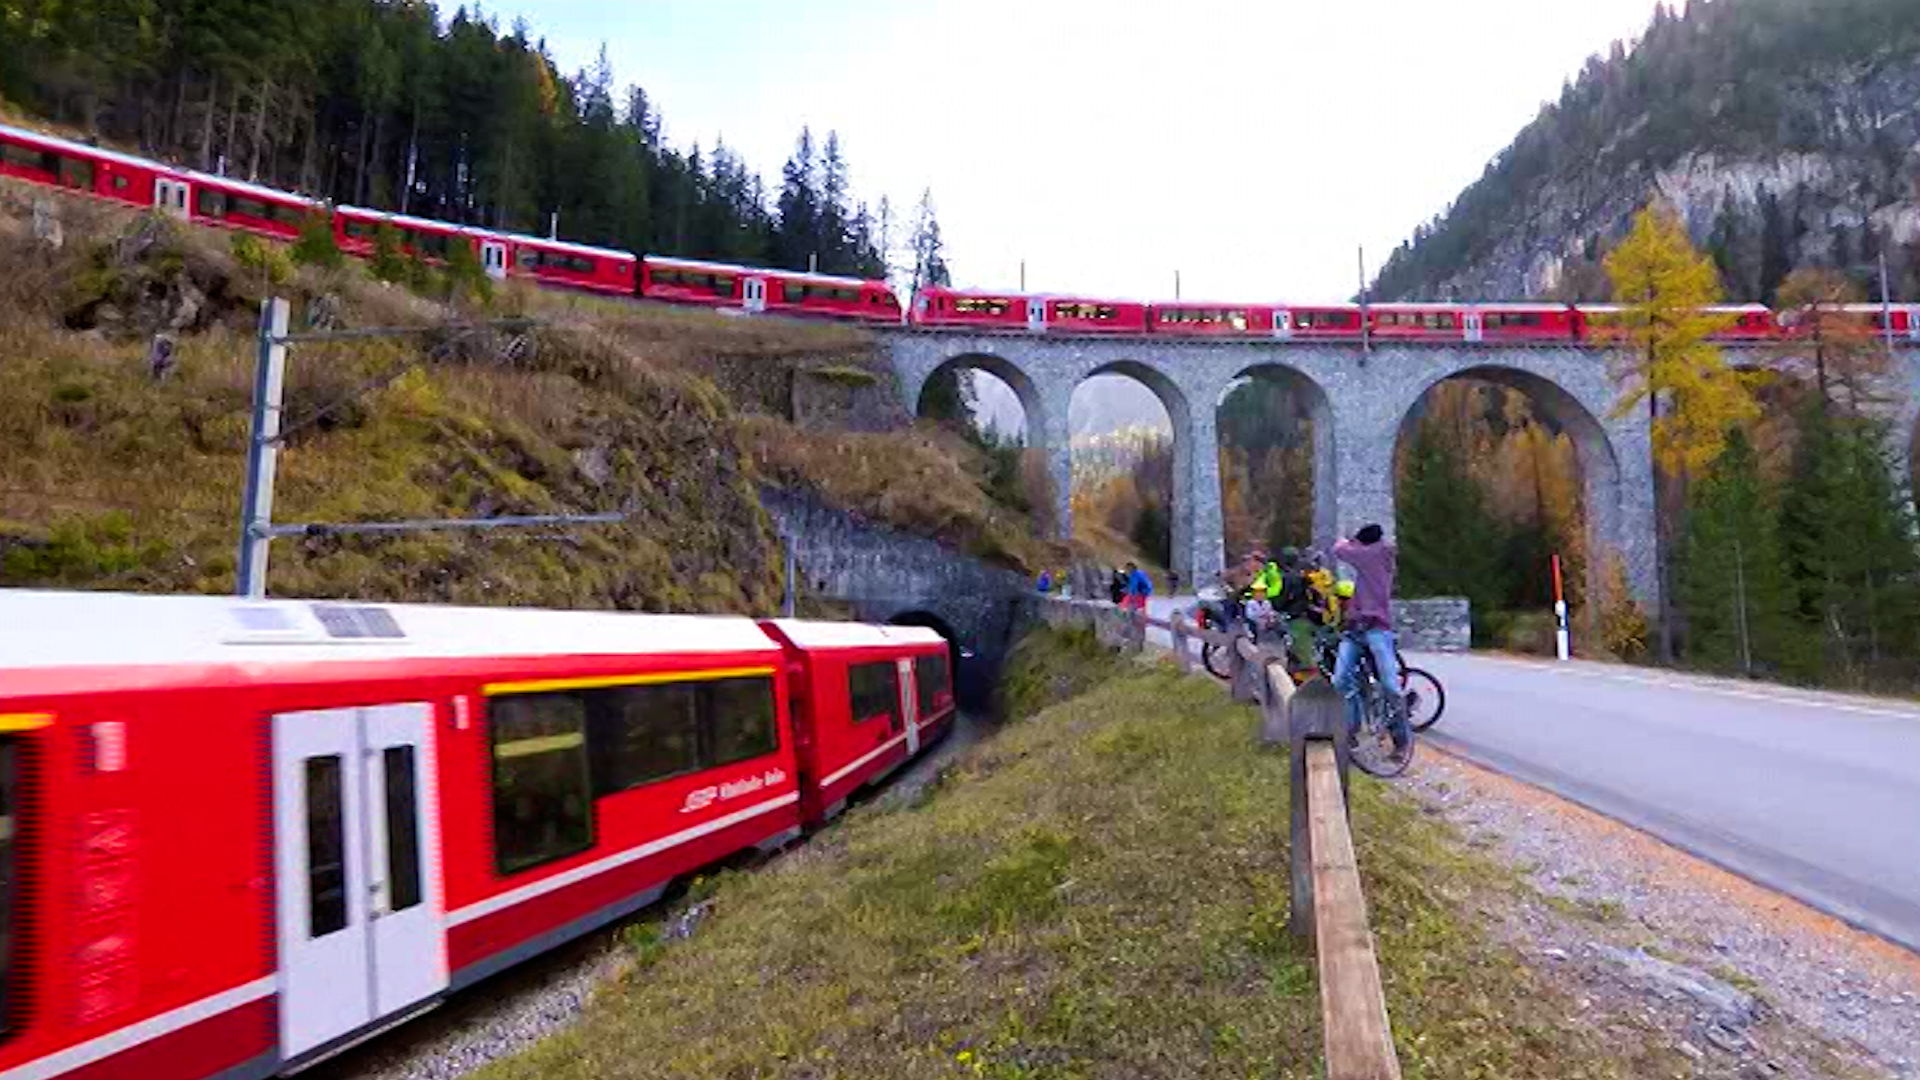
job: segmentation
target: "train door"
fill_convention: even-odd
[[[904,719],[909,757],[917,755],[920,744],[919,721],[917,713],[918,697],[914,683],[915,673],[912,659],[901,659],[896,662],[897,677],[896,682],[900,699],[900,714]]]
[[[436,828],[437,789],[431,744],[432,706],[417,703],[287,714],[274,718],[275,861],[277,870],[280,1038],[283,1057],[294,1058],[434,997],[448,986]]]
[[[1469,310],[1462,313],[1465,340],[1471,342],[1478,342],[1483,340],[1484,333],[1481,313]]]
[[[190,186],[187,182],[160,177],[155,179],[154,192],[154,207],[168,213],[182,218],[190,216]]]
[[[507,247],[503,242],[487,240],[481,242],[481,259],[483,267],[488,276],[494,279],[504,279],[507,275]]]
[[[1282,310],[1276,310],[1273,319],[1273,337],[1280,339],[1290,339],[1293,335],[1292,317],[1290,311]]]
[[[1044,300],[1030,299],[1027,302],[1027,317],[1028,329],[1034,331],[1044,331],[1047,325],[1046,314],[1046,304]]]
[[[745,310],[756,313],[764,312],[766,305],[766,282],[764,278],[750,276],[744,279],[743,292]]]

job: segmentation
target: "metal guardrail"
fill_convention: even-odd
[[[1343,702],[1325,680],[1312,680],[1297,690],[1282,658],[1247,638],[1192,626],[1180,613],[1167,621],[1102,605],[1049,599],[1044,603],[1065,607],[1126,636],[1119,644],[1143,649],[1149,628],[1169,633],[1177,663],[1186,671],[1196,664],[1190,643],[1229,647],[1235,699],[1256,702],[1262,710],[1262,740],[1268,745],[1288,744],[1291,770],[1290,847],[1290,926],[1296,937],[1313,937],[1318,967],[1327,1080],[1399,1080],[1401,1073],[1394,1045],[1347,812],[1349,763]]]

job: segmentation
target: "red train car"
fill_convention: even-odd
[[[1366,310],[1370,334],[1377,339],[1406,339],[1448,341],[1468,340],[1468,311],[1464,306],[1403,303],[1370,304]]]
[[[797,750],[802,780],[803,817],[811,824],[837,816],[853,793],[884,778],[946,732],[955,715],[948,644],[936,631],[920,628],[773,619],[761,625],[788,648],[791,697],[796,729],[804,732]]]
[[[1213,337],[1263,337],[1286,336],[1277,332],[1280,309],[1269,305],[1258,305],[1175,301],[1153,304],[1150,310],[1150,329],[1155,333],[1173,336]]]
[[[1136,302],[1070,297],[1047,297],[1042,301],[1046,329],[1063,333],[1104,334],[1141,334],[1147,332],[1149,325],[1147,305]]]
[[[649,256],[642,261],[639,295],[651,299],[780,314],[818,315],[872,322],[899,322],[903,316],[897,296],[885,282],[828,275],[801,273],[694,260]]]
[[[59,187],[138,206],[150,206],[183,216],[190,214],[191,181],[187,173],[146,160],[0,123],[0,174],[35,183]]]
[[[1276,310],[1275,337],[1293,339],[1359,339],[1362,333],[1360,308],[1353,305],[1324,305],[1318,306],[1283,307]]]
[[[1893,337],[1896,341],[1920,341],[1920,305],[1904,304],[1881,305],[1877,304],[1846,305],[1843,309],[1847,314],[1860,317],[1871,326],[1877,334],[1886,334],[1890,323]]]
[[[1763,305],[1751,304],[1747,305],[1717,305],[1706,309],[1710,312],[1731,319],[1730,325],[1715,335],[1715,339],[1739,341],[1762,341],[1778,339],[1784,336],[1782,325],[1771,310]]]
[[[977,328],[991,330],[1027,330],[1040,331],[1046,328],[1045,299],[1017,294],[959,290],[942,287],[922,289],[915,297],[910,320],[914,326],[934,328]]]
[[[803,829],[801,759],[853,724],[832,664],[884,663],[901,676],[900,714],[917,741],[943,722],[938,675],[922,658],[945,650],[916,630],[846,630],[868,642],[787,649],[747,618],[518,611],[14,591],[0,594],[0,1017],[0,1077],[47,1080],[255,1080],[295,1069],[430,1005],[447,993],[651,902],[670,881],[744,849],[780,844]],[[810,673],[803,711],[789,711],[790,666]]]
[[[526,278],[543,285],[617,295],[635,295],[638,289],[638,258],[627,252],[517,234],[488,232],[478,235],[482,265],[496,277]]]
[[[1565,304],[1478,304],[1468,310],[1470,338],[1481,341],[1531,343],[1581,340],[1584,324],[1575,308]]]

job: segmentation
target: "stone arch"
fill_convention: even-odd
[[[1245,379],[1272,379],[1305,396],[1313,429],[1314,507],[1312,542],[1321,548],[1330,545],[1338,531],[1339,482],[1337,430],[1331,397],[1322,383],[1298,367],[1274,360],[1265,360],[1244,366],[1221,388],[1211,404],[1216,416],[1235,386]],[[1215,449],[1217,453],[1221,446],[1216,427]],[[1228,559],[1238,558],[1239,553],[1228,552]]]
[[[1194,579],[1193,556],[1196,502],[1192,482],[1195,436],[1190,396],[1166,371],[1154,364],[1135,359],[1121,358],[1102,363],[1081,373],[1068,390],[1066,407],[1070,409],[1071,395],[1089,380],[1101,376],[1120,376],[1141,384],[1158,400],[1166,412],[1170,423],[1174,457],[1171,499],[1169,548],[1171,553],[1169,569],[1189,583]]]
[[[927,387],[938,373],[955,368],[985,371],[1002,381],[1013,390],[1024,411],[1029,438],[1042,429],[1046,404],[1042,393],[1030,375],[1020,366],[997,354],[981,352],[965,352],[948,357],[928,371],[916,386],[909,388],[915,417],[921,416]]]
[[[1393,447],[1397,451],[1429,404],[1432,391],[1441,384],[1459,379],[1475,379],[1515,389],[1525,394],[1538,412],[1570,438],[1578,462],[1587,530],[1586,596],[1601,596],[1606,558],[1614,553],[1630,559],[1639,546],[1638,538],[1627,536],[1629,509],[1621,448],[1593,408],[1579,395],[1552,377],[1505,363],[1492,361],[1460,367],[1423,381],[1410,407],[1402,414]]]

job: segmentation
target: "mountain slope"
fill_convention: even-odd
[[[1398,249],[1381,270],[1374,292],[1380,297],[1600,299],[1607,288],[1597,260],[1637,208],[1660,196],[1680,210],[1694,238],[1719,262],[1731,299],[1770,301],[1781,279],[1798,264],[1840,266],[1869,284],[1884,251],[1897,297],[1920,292],[1920,2],[1904,0],[1694,0],[1681,15],[1662,8],[1639,43],[1594,58],[1456,201]]]

